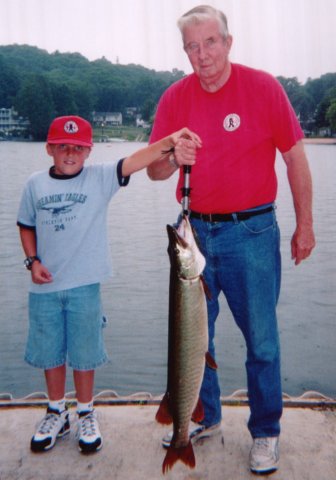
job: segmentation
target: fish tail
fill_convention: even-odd
[[[194,454],[193,447],[190,440],[186,446],[177,448],[170,446],[167,452],[166,456],[162,465],[162,471],[165,475],[174,465],[178,460],[182,461],[186,465],[191,468],[194,468],[196,463]]]

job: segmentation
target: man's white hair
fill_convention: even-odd
[[[188,25],[201,23],[210,20],[217,20],[219,25],[220,32],[224,39],[229,35],[227,18],[223,12],[210,6],[206,5],[200,5],[190,10],[180,17],[177,23],[183,37],[184,28]]]

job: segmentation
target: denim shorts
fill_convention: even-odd
[[[91,370],[105,363],[107,359],[103,341],[103,327],[105,326],[106,320],[102,313],[100,290],[100,284],[98,283],[56,292],[38,294],[29,292],[29,331],[25,357],[25,361],[31,365],[39,368],[48,369],[59,367],[68,361],[68,365],[77,370]]]

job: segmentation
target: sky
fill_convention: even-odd
[[[230,57],[232,61],[265,70],[276,76],[295,77],[303,84],[309,78],[319,78],[323,73],[336,72],[336,0],[90,0],[0,0],[0,45],[17,44],[27,44],[44,49],[51,53],[57,50],[61,52],[79,52],[91,61],[104,57],[114,63],[126,64],[134,63],[156,70],[171,70],[176,68],[190,74],[191,68],[182,47],[181,36],[176,24],[177,19],[188,10],[199,4],[206,3],[222,10],[228,17],[229,29],[234,38]]]

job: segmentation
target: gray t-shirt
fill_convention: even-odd
[[[36,229],[37,243],[37,255],[53,276],[53,283],[38,285],[31,282],[30,291],[36,293],[45,293],[68,289],[104,281],[113,273],[108,245],[107,224],[107,214],[109,201],[119,188],[128,184],[129,177],[123,178],[121,174],[122,160],[115,164],[92,165],[84,167],[80,173],[72,177],[60,177],[52,174],[52,170],[34,173],[27,181],[22,196],[17,219],[18,225]]]

